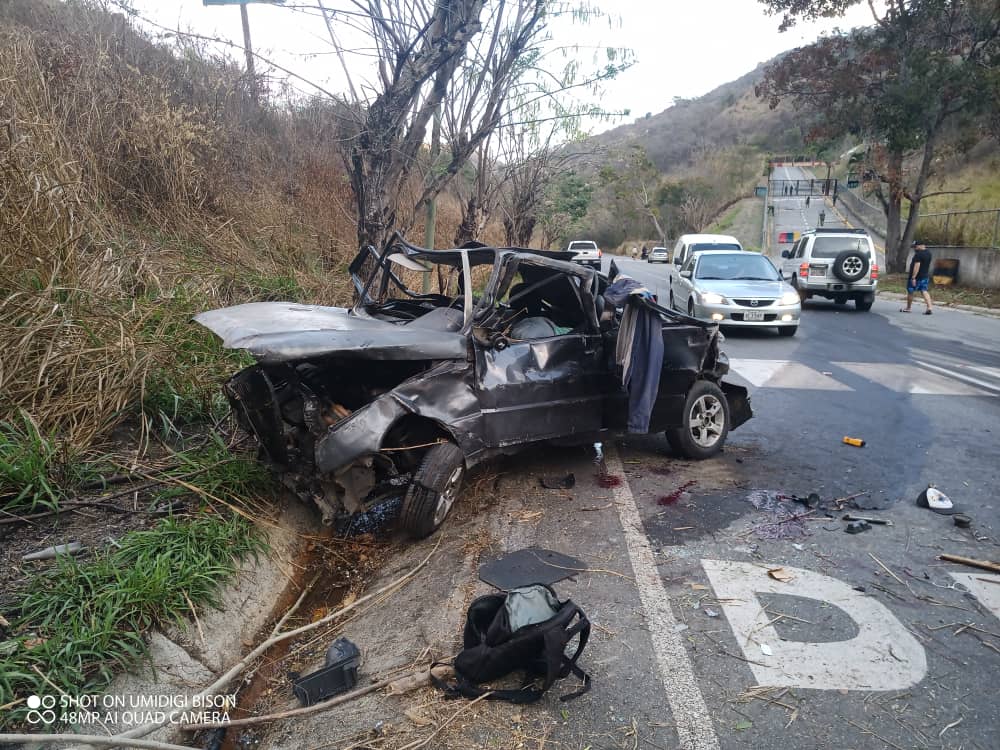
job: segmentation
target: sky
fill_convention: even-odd
[[[695,98],[741,76],[781,52],[810,43],[823,33],[872,23],[867,3],[860,3],[840,19],[798,25],[784,33],[777,31],[781,18],[765,15],[762,5],[754,0],[593,0],[613,18],[585,25],[557,20],[552,31],[559,44],[578,44],[583,49],[603,50],[606,46],[632,49],[636,64],[607,84],[599,102],[606,111],[631,113],[614,121],[589,123],[593,133],[669,108],[675,98]],[[344,79],[336,58],[331,55],[328,33],[320,18],[277,6],[256,3],[247,6],[254,50],[332,91],[343,91]],[[237,6],[203,6],[202,0],[132,0],[139,14],[164,26],[224,38],[242,45],[241,15]],[[360,57],[347,61],[360,78],[374,69],[371,59]],[[327,7],[338,7],[338,0],[326,0]],[[584,63],[592,60],[592,53],[584,52]],[[290,3],[315,4],[301,0],[289,0]]]

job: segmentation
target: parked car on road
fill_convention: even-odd
[[[875,248],[870,235],[864,229],[836,228],[817,228],[803,233],[791,249],[782,252],[782,275],[795,287],[803,302],[815,296],[831,299],[838,305],[843,305],[852,299],[858,311],[871,310],[877,290],[879,270]]]
[[[708,250],[691,254],[679,272],[679,280],[670,291],[669,307],[686,311],[689,316],[712,321],[722,326],[763,327],[776,327],[780,335],[793,336],[797,332],[801,311],[801,304],[797,291],[782,280],[780,274],[770,260],[760,254],[749,252]]]
[[[602,252],[594,241],[571,241],[568,246],[567,251],[573,253],[572,260],[573,262],[592,267],[600,271],[601,266]]]
[[[226,348],[248,351],[258,363],[236,374],[223,386],[239,425],[256,436],[262,458],[291,490],[319,508],[324,523],[340,525],[386,501],[402,497],[401,526],[414,537],[428,536],[442,523],[459,494],[466,471],[487,458],[551,440],[588,443],[628,426],[630,397],[622,385],[616,347],[624,311],[661,321],[664,354],[648,431],[664,431],[673,449],[689,457],[706,458],[721,450],[729,433],[752,416],[746,388],[723,381],[729,367],[717,326],[667,310],[642,293],[627,297],[625,310],[604,302],[610,278],[571,261],[572,253],[474,247],[427,251],[394,237],[380,253],[369,246],[349,266],[358,302],[350,309],[285,302],[257,302],[201,313],[195,319],[218,335]],[[424,273],[434,282],[434,293],[422,293]]]
[[[653,247],[648,256],[647,261],[649,263],[669,263],[670,260],[668,248],[659,246]]]

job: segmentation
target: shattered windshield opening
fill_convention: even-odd
[[[373,317],[399,323],[414,322],[433,312],[434,323],[427,326],[455,331],[462,327],[466,291],[470,288],[466,282],[463,267],[463,252],[436,251],[408,252],[403,246],[391,245],[381,256],[371,247],[352,263],[351,270],[357,292],[357,307]],[[471,288],[481,288],[492,269],[493,254],[480,252],[470,259]]]

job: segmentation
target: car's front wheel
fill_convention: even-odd
[[[428,536],[441,525],[457,498],[465,473],[464,456],[460,448],[454,443],[446,442],[431,447],[425,455],[410,484],[402,506],[401,517],[402,528],[412,537],[418,539]]]
[[[779,335],[787,337],[791,337],[795,335],[797,331],[798,326],[782,326],[777,328]]]
[[[719,387],[710,381],[700,380],[695,382],[688,393],[684,407],[682,427],[666,430],[667,440],[674,452],[689,458],[704,459],[716,454],[722,449],[729,431],[730,419],[728,401]]]

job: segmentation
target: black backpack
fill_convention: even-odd
[[[538,701],[557,679],[565,678],[571,673],[583,680],[583,686],[577,691],[561,696],[560,701],[567,701],[584,694],[590,689],[590,677],[576,665],[589,637],[590,624],[585,614],[571,600],[561,601],[549,586],[534,585],[510,592],[545,589],[556,605],[554,613],[549,619],[524,626],[512,631],[508,607],[508,594],[495,594],[478,597],[470,604],[463,635],[463,649],[453,661],[457,682],[450,686],[432,675],[433,682],[450,697],[476,698],[487,694],[486,699],[522,704]],[[517,690],[488,690],[477,686],[497,679],[517,670],[523,670],[527,677],[525,684]],[[571,657],[566,654],[567,644],[578,635],[579,641]],[[541,686],[530,684],[540,677],[542,681]]]

